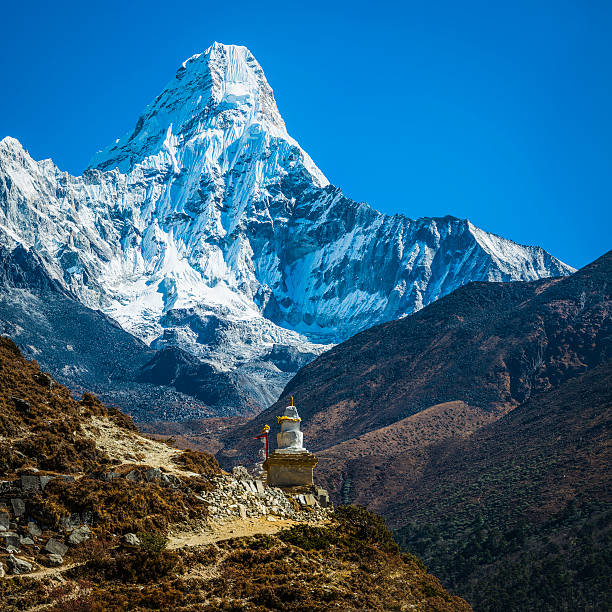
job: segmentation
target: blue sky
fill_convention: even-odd
[[[525,244],[539,244],[574,267],[582,266],[612,247],[612,3],[583,1],[423,2],[220,2],[61,2],[4,3],[0,44],[0,136],[16,136],[36,159],[50,157],[62,168],[78,175],[94,152],[133,128],[141,109],[162,90],[182,61],[215,41],[248,45],[263,66],[289,130],[331,180],[352,197],[387,213],[402,213],[411,217],[452,215],[469,218],[480,227]]]

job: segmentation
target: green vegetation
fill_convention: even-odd
[[[502,516],[476,515],[469,524],[452,520],[422,525],[411,524],[397,531],[396,536],[402,547],[411,550],[425,559],[428,567],[448,589],[465,597],[478,612],[496,612],[500,610],[528,610],[547,612],[582,610],[597,611],[612,608],[612,593],[608,585],[612,572],[612,505],[599,502],[576,501],[542,524],[515,519],[514,512],[508,511],[505,522]]]

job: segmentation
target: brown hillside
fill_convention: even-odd
[[[506,516],[508,499],[512,499],[512,514],[540,523],[564,508],[571,499],[585,496],[612,503],[612,474],[610,470],[612,455],[612,360],[608,360],[593,370],[527,402],[496,422],[480,430],[469,438],[445,444],[443,449],[402,496],[404,503],[396,508],[395,523],[409,515],[413,518],[430,513],[432,506],[467,518],[481,507],[490,505]],[[492,502],[504,499],[504,504]]]
[[[392,517],[394,507],[404,499],[404,494],[421,475],[431,459],[439,451],[441,443],[467,437],[485,425],[496,420],[501,416],[502,412],[475,408],[461,402],[447,402],[427,409],[388,426],[367,433],[352,440],[346,441],[319,452],[318,479],[327,487],[337,493],[336,497],[343,502],[363,505]]]
[[[80,402],[76,401],[66,387],[58,384],[48,375],[40,371],[36,362],[29,362],[24,359],[16,345],[9,339],[0,336],[0,478],[10,478],[16,470],[31,468],[69,473],[77,473],[101,468],[111,463],[110,457],[96,445],[94,440],[88,436],[82,426],[84,422],[95,417],[111,418],[119,428],[127,433],[135,430],[132,420],[115,410],[107,410],[93,395],[86,394]]]
[[[432,453],[428,464],[419,475],[399,487],[396,479],[387,475],[386,481],[394,483],[397,502],[388,507],[394,523],[403,526],[397,531],[400,542],[422,555],[445,584],[471,601],[477,610],[548,610],[609,609],[612,602],[609,581],[612,565],[610,554],[612,543],[612,359],[594,369],[526,402],[508,415],[465,440],[457,440]],[[396,456],[397,464],[411,461],[407,456]]]
[[[136,610],[252,610],[412,610],[466,612],[472,608],[461,598],[449,595],[416,557],[401,553],[381,518],[362,508],[346,507],[338,511],[309,508],[292,512],[293,519],[284,521],[268,514],[280,505],[293,506],[279,490],[264,487],[262,495],[248,495],[238,479],[221,473],[212,455],[190,451],[183,452],[137,434],[130,420],[87,395],[79,402],[34,363],[26,361],[12,341],[0,337],[0,598],[2,611],[104,612]],[[251,508],[272,497],[273,502],[259,518],[230,500],[241,500]],[[234,519],[214,519],[221,511]]]
[[[313,450],[322,450],[402,420],[431,406],[458,401],[479,409],[503,413],[538,393],[554,388],[612,356],[612,256],[610,252],[570,277],[523,283],[470,283],[411,316],[366,330],[334,348],[300,370],[287,386],[278,402],[246,425],[226,434],[224,441],[227,449],[237,449],[237,453],[218,453],[221,461],[236,461],[253,455],[256,446],[250,439],[265,423],[271,423],[293,394],[299,407],[308,444]]]

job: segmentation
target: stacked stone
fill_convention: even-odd
[[[234,468],[234,475],[220,476],[214,479],[215,490],[202,495],[202,499],[207,503],[212,519],[218,522],[232,520],[238,517],[245,519],[267,517],[272,521],[276,518],[309,521],[326,519],[329,515],[330,510],[321,506],[317,498],[313,494],[288,495],[278,488],[266,486],[263,481],[251,478],[247,471],[243,467]]]
[[[31,572],[34,568],[33,561],[35,557],[50,566],[61,565],[70,546],[77,546],[91,537],[92,533],[87,523],[91,521],[91,517],[82,517],[78,515],[67,517],[63,522],[64,536],[43,530],[28,514],[28,500],[30,496],[43,491],[49,482],[55,478],[74,480],[70,475],[43,475],[33,470],[22,474],[14,481],[0,481],[0,575],[4,574],[7,569],[10,574],[22,574]]]
[[[42,492],[50,481],[55,478],[74,481],[74,477],[60,474],[45,475],[32,471],[21,474],[15,481],[0,481],[0,578],[7,571],[12,574],[24,574],[35,570],[35,560],[47,566],[61,565],[69,548],[78,546],[94,535],[90,527],[94,522],[91,512],[75,513],[62,518],[60,531],[49,531],[35,522],[29,514],[29,497]],[[97,475],[102,480],[125,479],[132,482],[156,482],[171,489],[183,488],[209,510],[211,519],[217,522],[223,522],[240,518],[244,519],[266,517],[270,520],[287,519],[306,521],[327,520],[331,511],[327,506],[328,499],[326,491],[313,487],[312,492],[287,493],[278,488],[268,486],[261,480],[252,478],[245,468],[237,467],[232,475],[222,475],[212,478],[214,490],[197,495],[177,476],[165,473],[157,468],[138,468],[123,474],[110,472]],[[125,537],[127,545],[137,545],[137,536],[128,533]]]

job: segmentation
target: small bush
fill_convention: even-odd
[[[414,564],[420,569],[424,571],[427,570],[426,566],[422,560],[414,554],[410,553],[402,553],[401,556],[402,560],[408,565],[410,564]]]
[[[149,533],[140,532],[137,534],[141,544],[141,549],[150,554],[158,554],[165,550],[167,543],[167,538],[161,533],[157,532]]]
[[[174,463],[190,471],[200,475],[213,476],[221,473],[217,460],[210,454],[198,451],[190,450],[185,450],[180,454],[173,458]]]
[[[101,558],[92,559],[82,566],[76,567],[68,572],[71,577],[83,576],[98,580],[102,579],[126,583],[136,583],[140,584],[156,582],[182,572],[184,568],[181,558],[176,552],[163,550],[157,553],[152,553],[145,550],[139,550],[132,552],[120,552],[113,556],[108,555]]]
[[[309,525],[296,525],[290,529],[282,532],[278,537],[285,542],[306,550],[320,550],[327,549],[331,544],[328,528],[313,527]]]

